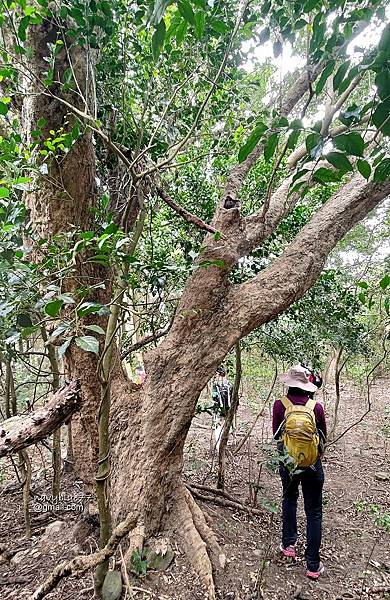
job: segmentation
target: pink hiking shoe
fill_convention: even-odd
[[[292,544],[284,548],[282,544],[280,545],[280,549],[284,556],[287,556],[285,557],[296,559],[296,544],[292,545]]]
[[[320,562],[319,567],[317,571],[313,571],[307,570],[306,572],[306,576],[311,579],[316,580],[320,577],[320,575],[324,572],[325,568],[322,562]]]

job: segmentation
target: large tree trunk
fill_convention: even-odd
[[[48,172],[35,179],[32,192],[26,193],[25,198],[33,227],[33,261],[40,261],[47,245],[34,245],[37,240],[52,240],[55,235],[68,233],[71,244],[71,231],[94,230],[92,209],[96,204],[96,183],[95,155],[91,131],[85,131],[66,154],[60,151],[47,161]],[[66,107],[53,96],[61,93],[61,85],[54,83],[48,92],[44,93],[40,81],[48,66],[46,59],[49,54],[48,44],[54,44],[59,33],[56,26],[45,20],[42,24],[29,28],[28,41],[31,52],[25,77],[26,94],[22,109],[22,119],[27,143],[32,140],[32,132],[38,128],[38,120],[43,118],[47,121],[43,129],[43,138],[50,137],[50,130],[59,131],[62,127],[66,133],[71,131],[75,119]],[[82,390],[82,406],[80,412],[74,415],[72,419],[74,466],[79,477],[91,485],[97,460],[98,446],[97,415],[100,398],[100,390],[96,380],[97,357],[80,349],[73,343],[67,352],[66,367],[69,378],[80,381]],[[54,81],[62,81],[64,72],[71,64],[84,101],[78,93],[70,91],[66,99],[81,110],[94,111],[93,60],[86,49],[71,44],[67,50],[64,46],[55,59]],[[78,259],[75,273],[63,280],[63,290],[71,292],[80,287],[95,284],[104,280],[106,275],[101,268]],[[107,301],[107,291],[101,290],[86,298],[90,301]]]
[[[114,523],[123,518],[131,508],[136,511],[138,527],[132,533],[128,560],[135,545],[142,545],[144,538],[155,534],[164,526],[176,531],[209,592],[210,597],[214,597],[211,563],[218,567],[219,547],[200,511],[194,508],[182,482],[183,448],[199,394],[227,353],[241,337],[253,329],[274,318],[289,305],[303,295],[319,276],[326,256],[348,229],[390,192],[390,184],[365,184],[361,178],[356,178],[344,187],[301,232],[283,255],[251,281],[235,287],[228,282],[228,270],[214,266],[196,269],[188,282],[182,297],[171,329],[164,341],[145,356],[146,378],[144,385],[127,388],[123,381],[113,380],[113,405],[111,425],[112,457],[111,490]],[[219,259],[215,252],[224,252],[226,247],[210,242],[204,254]],[[224,255],[228,266],[234,263],[236,256],[233,246]]]

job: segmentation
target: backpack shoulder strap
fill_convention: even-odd
[[[284,395],[281,399],[281,401],[283,405],[285,408],[286,409],[291,406],[293,405],[291,401],[285,396]]]
[[[305,407],[314,412],[314,408],[315,408],[317,401],[313,399],[310,399],[306,402]]]

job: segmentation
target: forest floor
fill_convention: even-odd
[[[209,516],[219,541],[227,556],[225,572],[216,576],[217,598],[225,600],[318,600],[379,600],[390,597],[390,429],[389,379],[380,379],[371,388],[372,409],[362,422],[354,427],[337,443],[329,448],[323,461],[325,475],[322,559],[327,569],[319,581],[310,581],[305,576],[303,557],[305,536],[305,525],[301,498],[299,513],[300,538],[297,563],[283,558],[279,550],[281,525],[280,504],[281,491],[270,427],[270,406],[258,421],[250,441],[235,455],[234,450],[256,414],[256,407],[247,405],[243,397],[239,408],[236,435],[229,440],[226,480],[226,491],[246,505],[253,501],[253,491],[257,489],[256,505],[262,514],[256,515],[206,502],[198,502]],[[4,459],[0,464],[0,599],[25,600],[58,562],[82,552],[91,552],[97,548],[96,523],[93,518],[82,519],[77,511],[89,502],[76,483],[64,478],[63,491],[67,493],[58,509],[48,510],[41,494],[49,493],[49,465],[34,474],[32,509],[32,539],[24,538],[24,529],[21,491],[16,488],[12,465]],[[145,577],[132,580],[132,598],[139,600],[203,600],[205,595],[179,547],[174,544],[175,560],[164,573],[149,571]],[[216,468],[213,459],[210,415],[203,414],[195,418],[188,437],[185,453],[185,476],[187,483],[214,487],[216,479]],[[356,386],[346,385],[342,387],[338,435],[361,418],[367,406],[366,394]],[[46,598],[50,600],[89,600],[93,598],[92,577],[90,573],[78,580],[68,579]],[[332,414],[334,393],[330,388],[325,405],[326,413]]]

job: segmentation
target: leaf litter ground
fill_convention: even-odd
[[[280,513],[280,486],[270,428],[270,408],[259,420],[249,443],[235,456],[235,448],[254,417],[254,411],[242,400],[239,410],[237,431],[229,441],[226,480],[226,491],[245,505],[253,502],[254,483],[257,490],[257,507],[262,511],[261,515],[255,515],[209,503],[199,502],[209,519],[227,556],[226,570],[216,577],[217,597],[222,600],[381,600],[390,597],[390,535],[386,531],[390,526],[390,410],[388,402],[389,379],[379,379],[371,390],[372,409],[362,423],[355,427],[335,445],[328,449],[324,462],[325,478],[322,558],[327,570],[318,582],[311,582],[305,577],[303,560],[305,524],[301,497],[299,512],[299,530],[298,559],[296,563],[283,558],[279,552],[281,520]],[[84,516],[74,511],[57,510],[34,512],[32,520],[33,537],[27,541],[24,534],[21,493],[10,461],[3,459],[1,466],[3,480],[0,489],[0,599],[21,600],[29,598],[30,594],[59,561],[96,550],[98,535],[96,517],[86,514],[89,503],[79,484],[67,476],[63,478],[62,492],[84,505]],[[174,544],[175,562],[164,573],[148,572],[145,578],[131,578],[132,591],[123,591],[122,598],[161,600],[204,600],[205,595],[180,548]],[[216,480],[209,415],[202,415],[195,419],[189,434],[185,451],[185,479],[189,483],[214,487]],[[342,391],[338,434],[359,419],[366,409],[366,399],[361,389],[348,384]],[[79,579],[68,579],[46,598],[50,600],[89,600],[93,598],[92,575],[88,574]],[[49,458],[46,454],[46,469],[42,468],[43,450],[31,449],[31,457],[35,466],[32,505],[50,492]],[[333,392],[330,388],[326,402],[326,411],[331,414]]]

